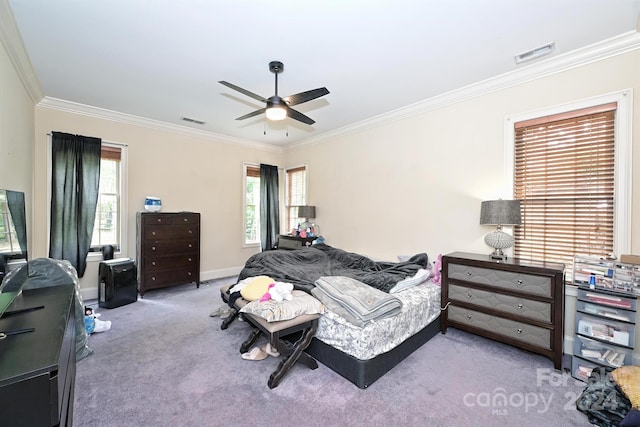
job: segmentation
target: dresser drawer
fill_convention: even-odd
[[[199,241],[196,239],[188,239],[184,240],[168,240],[148,241],[143,244],[144,252],[145,256],[164,255],[174,253],[176,254],[181,253],[190,253],[199,251]]]
[[[515,321],[451,305],[448,309],[448,315],[449,321],[458,323],[465,326],[481,329],[490,333],[500,335],[507,338],[532,345],[540,348],[551,349],[551,330],[527,324],[527,323]]]
[[[172,216],[172,223],[175,225],[195,224],[199,224],[200,220],[199,215],[191,213],[179,213]]]
[[[162,225],[150,225],[145,228],[143,238],[146,240],[156,240],[181,239],[195,237],[199,235],[199,226],[192,224],[187,224],[183,225],[172,225],[168,226]]]
[[[531,319],[541,320],[547,322],[551,322],[551,304],[546,302],[534,301],[518,297],[456,285],[449,285],[449,298],[453,300],[462,301],[475,305],[494,309],[524,317]]]
[[[194,270],[198,264],[198,260],[197,253],[192,253],[188,254],[184,254],[164,256],[153,256],[145,257],[144,262],[144,271],[151,272],[172,269],[185,269]]]
[[[180,269],[178,270],[167,270],[155,272],[149,272],[144,275],[147,288],[153,288],[160,287],[167,284],[189,283],[197,279],[197,273],[191,269]]]
[[[524,292],[534,295],[552,297],[552,282],[550,277],[495,269],[449,263],[448,266],[448,279],[462,280],[494,287],[499,288]]]

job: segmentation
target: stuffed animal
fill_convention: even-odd
[[[277,302],[288,301],[293,299],[292,290],[293,292],[293,285],[289,283],[280,282],[276,282],[269,285],[269,291],[259,300],[262,302],[273,300]]]
[[[97,319],[100,317],[100,313],[95,313],[92,308],[85,306],[85,318],[84,316],[85,323],[85,327],[87,334],[91,335],[93,333],[103,332],[108,331],[111,327],[111,321],[104,321]]]
[[[441,274],[442,258],[442,254],[439,254],[434,264],[433,273],[434,274],[431,280],[433,282],[432,283],[440,285],[441,283]]]

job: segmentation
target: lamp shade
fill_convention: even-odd
[[[298,218],[315,218],[315,206],[298,206]]]
[[[497,200],[483,201],[481,204],[481,208],[480,225],[519,225],[522,223],[521,216],[521,204],[519,200],[504,200],[501,199]]]

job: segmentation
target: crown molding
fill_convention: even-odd
[[[166,132],[170,132],[181,135],[203,138],[214,142],[245,146],[249,148],[258,149],[263,151],[282,152],[283,148],[269,144],[241,139],[206,131],[200,130],[142,117],[87,105],[50,97],[46,97],[36,105],[36,106],[54,110],[71,113],[104,120]]]
[[[12,10],[7,0],[0,0],[0,40],[5,49],[25,88],[35,105],[43,99],[44,94],[33,68],[16,24]]]
[[[563,54],[536,61],[522,66],[515,70],[454,90],[377,116],[319,135],[307,138],[301,141],[284,146],[285,150],[293,149],[334,139],[418,115],[518,85],[617,56],[640,48],[640,32],[632,31],[627,33]]]

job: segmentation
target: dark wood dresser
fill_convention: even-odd
[[[166,287],[179,284],[194,283],[199,287],[200,279],[200,214],[191,212],[165,213],[159,213],[137,212],[137,254],[139,293],[142,298],[146,290]]]
[[[563,352],[564,264],[529,261],[512,258],[502,261],[493,260],[487,255],[456,252],[442,257],[441,303],[444,310],[441,315],[441,332],[445,333],[448,326],[453,327],[547,356],[552,360],[556,369],[561,369]]]
[[[0,331],[7,332],[33,328],[33,331],[7,336],[0,340],[0,426],[71,426],[73,422],[74,393],[76,366],[75,339],[75,285],[63,285],[43,288],[24,290],[14,301],[0,320]]]

